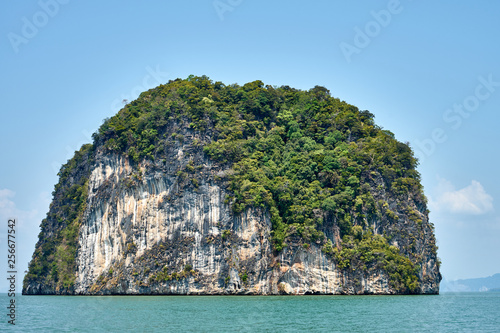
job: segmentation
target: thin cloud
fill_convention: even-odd
[[[15,211],[15,206],[14,202],[9,199],[13,197],[14,197],[15,193],[12,191],[8,189],[0,189],[0,210],[2,215],[7,215]]]
[[[33,219],[38,213],[36,209],[33,209],[29,211],[22,210],[17,207],[15,201],[11,199],[15,198],[15,192],[9,189],[0,189],[0,218],[2,221],[11,218],[15,218],[21,221],[21,224],[25,220]]]
[[[9,189],[0,189],[0,221],[6,225],[0,229],[0,248],[6,249],[7,233],[6,221],[11,218],[16,218],[16,268],[20,275],[16,282],[20,289],[22,284],[22,272],[27,269],[27,265],[33,253],[38,234],[40,230],[39,226],[48,209],[50,201],[50,194],[45,192],[40,193],[38,197],[33,202],[29,210],[23,209],[16,204],[16,193]],[[8,288],[7,280],[0,280],[0,292],[6,292]],[[0,271],[6,272],[7,261],[0,260]]]
[[[472,180],[471,184],[461,189],[456,190],[452,183],[446,179],[440,178],[439,180],[437,201],[431,200],[431,206],[434,210],[441,211],[446,211],[451,213],[462,214],[481,215],[493,211],[493,197],[487,193],[481,184],[477,180]]]

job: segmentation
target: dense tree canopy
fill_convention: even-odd
[[[198,142],[207,156],[231,171],[222,180],[232,194],[225,199],[237,215],[249,207],[261,207],[269,212],[272,224],[272,237],[274,249],[278,252],[287,246],[287,239],[299,239],[306,249],[312,243],[317,244],[343,269],[356,267],[363,269],[368,265],[384,268],[390,274],[393,285],[410,293],[418,288],[416,275],[418,259],[405,256],[411,249],[390,246],[391,234],[377,235],[371,226],[374,221],[390,221],[406,220],[422,224],[422,214],[415,211],[416,206],[426,213],[426,202],[416,169],[417,163],[409,146],[396,140],[391,132],[382,129],[376,125],[372,114],[331,96],[326,88],[317,86],[307,91],[298,90],[287,86],[275,87],[256,81],[241,85],[214,82],[205,76],[191,76],[184,80],[178,79],[145,92],[105,122],[94,135],[94,147],[101,147],[128,156],[133,163],[153,162],[163,158],[169,140],[183,140],[181,133],[168,133],[167,129],[171,123],[186,123],[195,132],[205,134],[207,140]],[[83,182],[70,197],[75,200],[71,221],[76,219],[83,206],[81,193],[85,193]],[[74,243],[77,224],[73,223],[70,232],[61,233],[68,247]],[[74,163],[70,162],[62,169],[62,179]],[[340,241],[335,241],[329,231],[336,229]],[[50,265],[38,263],[39,270],[50,270]],[[53,264],[55,275],[60,267]],[[196,178],[191,182],[197,186]],[[187,165],[187,169],[197,166]]]
[[[299,236],[307,247],[312,242],[323,244],[324,251],[345,259],[347,245],[358,249],[359,243],[370,244],[385,251],[385,259],[399,255],[385,241],[371,240],[372,232],[368,227],[371,220],[384,219],[396,221],[400,218],[380,196],[374,198],[374,192],[387,192],[397,200],[399,210],[410,210],[405,203],[409,197],[419,206],[425,207],[425,199],[416,167],[417,163],[409,146],[396,140],[391,132],[382,129],[376,125],[372,114],[331,96],[326,88],[317,86],[306,92],[285,86],[274,87],[257,80],[241,86],[214,82],[205,76],[197,77],[191,76],[185,80],[178,79],[143,93],[139,98],[126,106],[113,118],[106,120],[96,135],[96,139],[105,141],[108,148],[126,153],[135,161],[147,158],[153,160],[162,154],[164,128],[170,122],[187,117],[190,127],[197,131],[210,133],[211,140],[203,143],[205,153],[215,160],[230,167],[233,171],[229,177],[229,187],[233,195],[227,199],[236,214],[251,206],[259,206],[268,209],[271,215],[274,248],[280,252],[286,245],[286,237]],[[333,224],[338,227],[345,248],[338,244],[334,249],[323,231]],[[405,276],[412,273],[413,263],[402,257],[395,260],[404,266]],[[354,226],[359,226],[362,236],[357,240],[352,238]],[[408,279],[408,288],[413,289],[415,278]]]

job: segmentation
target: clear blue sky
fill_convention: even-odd
[[[34,249],[41,220],[47,212],[59,167],[84,143],[90,142],[90,136],[106,118],[117,112],[122,99],[134,99],[142,91],[169,80],[190,75],[207,75],[214,80],[241,84],[258,79],[272,85],[289,85],[303,90],[322,84],[336,97],[374,113],[378,124],[394,133],[400,141],[409,142],[421,158],[420,170],[431,211],[431,220],[435,224],[443,275],[448,279],[480,277],[500,272],[500,185],[498,152],[500,113],[500,3],[492,1],[324,1],[202,0],[180,1],[121,1],[27,0],[0,4],[0,85],[1,115],[0,148],[2,159],[0,165],[0,253],[6,253],[6,220],[10,215],[19,218],[18,236],[19,270],[24,271]],[[0,259],[0,270],[5,271],[5,259]],[[5,284],[1,278],[0,291],[5,290]]]

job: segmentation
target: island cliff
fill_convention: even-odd
[[[41,224],[41,230],[23,287],[23,294],[60,294],[83,295],[133,294],[434,294],[439,292],[440,273],[435,239],[413,153],[408,145],[397,141],[392,133],[375,126],[372,114],[330,96],[329,90],[318,86],[306,92],[291,88],[266,86],[260,81],[239,85],[225,85],[205,77],[190,76],[187,80],[178,79],[145,92],[105,122],[94,135],[94,143],[83,146],[61,169],[48,214]]]

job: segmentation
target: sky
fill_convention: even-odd
[[[442,274],[448,280],[489,276],[500,272],[500,184],[498,151],[500,114],[500,2],[480,0],[474,1],[386,0],[382,1],[284,0],[269,1],[257,0],[118,1],[26,0],[0,3],[0,82],[1,120],[0,145],[0,275],[6,275],[7,231],[8,218],[16,218],[17,287],[20,292],[22,276],[32,255],[40,230],[40,223],[48,211],[59,168],[84,144],[91,142],[91,136],[105,119],[119,111],[122,99],[133,100],[143,91],[176,78],[186,78],[191,74],[208,76],[215,81],[243,84],[257,79],[271,85],[285,85],[306,90],[318,85],[326,87],[333,96],[373,113],[377,124],[393,132],[398,140],[410,143],[420,161],[419,170],[429,203],[430,219],[435,226]],[[0,292],[8,289],[3,277],[0,281]]]

